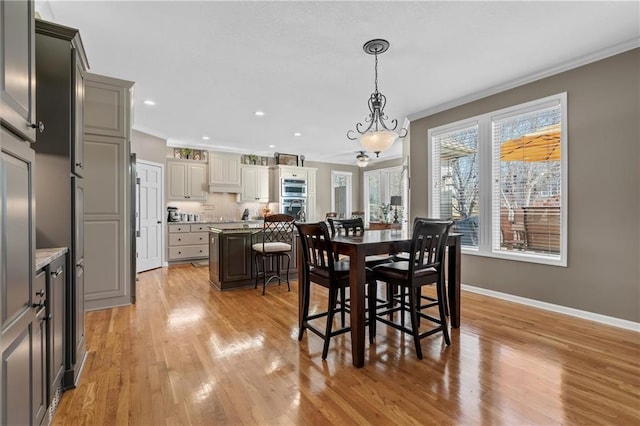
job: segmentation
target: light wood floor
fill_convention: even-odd
[[[285,285],[268,287],[266,297],[252,289],[221,293],[207,285],[208,268],[195,268],[190,265],[160,269],[138,275],[138,305],[87,313],[88,358],[78,388],[64,393],[53,423],[69,425],[150,425],[173,424],[217,425],[411,424],[516,425],[531,424],[640,425],[640,338],[639,334],[464,292],[462,296],[462,328],[452,331],[452,346],[445,348],[441,334],[423,339],[424,360],[416,360],[412,340],[379,324],[376,344],[369,346],[364,369],[352,368],[349,335],[333,338],[327,361],[321,361],[321,340],[312,333],[297,341],[297,284],[287,293]],[[311,306],[326,306],[324,295],[315,295]]]

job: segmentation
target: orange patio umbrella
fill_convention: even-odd
[[[561,159],[560,138],[561,134],[560,129],[560,124],[548,126],[536,132],[523,135],[519,138],[509,140],[501,144],[501,161],[523,161],[528,162],[551,161],[557,161]]]

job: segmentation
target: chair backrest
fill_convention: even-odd
[[[413,234],[409,252],[410,256],[409,261],[409,275],[414,276],[424,270],[430,268],[434,268],[440,272],[443,264],[444,255],[448,236],[450,230],[453,225],[453,221],[415,218],[414,224]]]
[[[327,226],[323,221],[317,223],[296,223],[302,247],[304,264],[306,272],[309,272],[310,268],[317,270],[324,270],[328,272],[329,277],[334,275],[334,267],[335,255],[333,251],[331,240]]]
[[[336,218],[338,216],[337,212],[327,212],[325,218],[325,219],[332,218]]]
[[[351,218],[360,218],[364,219],[365,212],[363,211],[353,211],[351,215]]]
[[[328,218],[327,220],[329,223],[331,231],[331,236],[334,237],[336,233],[347,236],[352,235],[361,235],[364,231],[364,223],[362,218],[342,219],[336,219]]]
[[[286,214],[272,214],[274,215],[265,216],[263,227],[263,243],[278,242],[282,242],[291,245],[293,244],[294,221],[295,220],[294,216]]]

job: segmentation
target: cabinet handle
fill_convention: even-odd
[[[41,289],[36,292],[36,296],[40,296],[41,297],[45,295],[45,293],[44,289]]]
[[[61,273],[62,275],[62,267],[58,268],[55,272],[51,272],[51,276],[54,278],[58,277]]]
[[[44,308],[46,305],[46,301],[44,301],[37,303],[33,303],[32,306],[34,308]]]
[[[200,236],[199,240],[203,240],[202,236],[201,238]]]
[[[181,238],[178,238],[178,241],[181,241]]]
[[[39,120],[38,124],[36,124],[28,122],[27,125],[29,127],[34,129],[38,129],[40,133],[43,133],[45,129],[45,126],[43,122]]]
[[[157,223],[158,224],[162,224],[162,221],[158,220]]]
[[[76,165],[74,166],[82,168],[83,167],[82,162],[79,162],[74,164]]]
[[[200,250],[199,252],[202,253],[204,251]]]
[[[182,254],[182,252],[180,251],[178,251],[178,254]]]

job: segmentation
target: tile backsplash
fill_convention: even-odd
[[[237,203],[237,194],[225,193],[209,193],[206,201],[201,202],[195,201],[171,201],[167,202],[167,206],[173,206],[178,207],[181,213],[190,213],[199,214],[202,221],[208,221],[212,222],[234,220],[241,220],[244,209],[249,209],[250,220],[256,218],[260,215],[260,210],[267,206],[267,203]],[[278,208],[278,203],[268,203],[268,206],[273,211]]]

